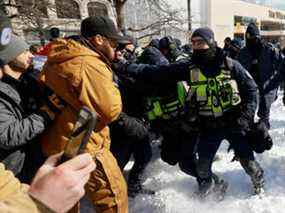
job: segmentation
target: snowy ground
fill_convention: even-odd
[[[260,197],[256,196],[251,196],[251,185],[250,180],[237,162],[233,163],[231,161],[233,155],[226,152],[227,142],[224,143],[219,152],[220,160],[214,163],[214,170],[225,179],[229,182],[229,188],[224,200],[218,203],[210,200],[202,202],[193,198],[193,193],[197,190],[197,186],[195,180],[181,172],[178,167],[172,167],[158,159],[153,159],[153,161],[147,169],[146,180],[144,184],[146,188],[154,189],[157,192],[155,196],[140,195],[130,201],[130,213],[222,213],[285,213],[285,145],[283,142],[285,138],[284,134],[285,122],[285,109],[282,104],[281,97],[274,104],[272,111],[272,118],[271,122],[272,126],[271,134],[274,141],[274,147],[268,152],[257,156],[257,159],[265,170],[266,187],[264,196]]]
[[[284,134],[285,122],[285,107],[283,107],[280,94],[280,98],[274,103],[272,111],[271,122],[272,128],[271,132],[274,142],[274,147],[268,152],[257,156],[257,159],[265,170],[266,188],[265,194],[261,197],[255,196],[251,196],[252,193],[250,180],[237,162],[230,162],[234,155],[227,153],[227,142],[224,143],[219,152],[220,160],[214,163],[214,170],[225,179],[229,182],[229,188],[225,198],[222,202],[215,202],[210,200],[203,202],[193,198],[193,193],[197,190],[197,186],[195,180],[181,172],[178,167],[172,167],[160,160],[158,149],[154,149],[154,157],[153,161],[149,166],[146,173],[146,180],[144,183],[145,187],[157,191],[155,196],[140,195],[129,201],[130,213],[285,213],[285,143],[283,143],[285,138]],[[93,213],[94,211],[90,204],[83,202],[82,209],[82,213]],[[130,168],[131,164],[126,167]]]

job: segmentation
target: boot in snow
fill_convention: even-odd
[[[128,196],[131,197],[135,197],[139,194],[155,195],[155,191],[149,189],[145,189],[142,185],[140,177],[139,176],[141,175],[134,175],[130,174],[128,182]]]
[[[242,166],[245,170],[247,174],[251,177],[252,185],[253,183],[254,194],[259,194],[265,190],[263,190],[265,183],[264,176],[264,172],[263,170],[257,162],[252,160],[240,160],[240,162]]]
[[[199,183],[198,196],[203,199],[207,197],[209,194],[213,195],[214,199],[218,201],[220,201],[224,199],[225,194],[228,187],[228,183],[221,178],[216,175],[217,174],[212,174],[212,179],[209,181],[203,181]]]
[[[213,178],[215,185],[213,191],[214,191],[215,199],[218,201],[222,201],[224,198],[226,192],[228,188],[228,182],[227,182],[215,174],[213,172]]]

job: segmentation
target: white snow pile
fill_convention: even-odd
[[[218,153],[222,159],[214,163],[214,171],[225,179],[230,184],[224,200],[220,202],[216,202],[212,200],[200,201],[193,196],[197,189],[197,185],[195,179],[185,174],[179,170],[178,166],[173,167],[165,163],[159,159],[158,149],[156,148],[154,152],[154,159],[148,167],[146,173],[146,179],[144,183],[145,187],[156,191],[155,196],[145,195],[139,195],[134,199],[130,199],[130,213],[285,213],[285,144],[283,143],[285,138],[284,132],[285,124],[285,109],[282,103],[282,96],[273,104],[271,120],[271,135],[275,144],[272,149],[260,155],[256,155],[258,161],[265,171],[266,186],[264,195],[260,196],[253,196],[252,193],[251,183],[249,178],[241,167],[238,162],[230,162],[233,156],[232,153],[227,153],[227,142],[224,142]]]

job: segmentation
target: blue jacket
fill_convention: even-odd
[[[269,82],[271,78],[275,75],[278,69],[281,62],[282,58],[281,54],[274,48],[266,44],[262,44],[261,52],[257,60],[258,60],[258,65],[259,74],[258,72],[259,78],[259,82],[256,83],[259,85],[259,89],[263,89],[264,90],[266,86]],[[252,62],[254,61],[254,57],[253,56],[247,47],[244,47],[241,51],[238,60],[245,69],[249,71],[249,73],[253,76],[256,74],[252,73],[251,74]],[[273,88],[277,89],[279,85],[275,84],[276,85],[272,85]]]

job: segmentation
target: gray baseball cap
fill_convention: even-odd
[[[4,49],[0,50],[0,58],[4,64],[7,64],[12,61],[19,55],[25,51],[30,49],[27,43],[23,39],[12,34],[11,37],[10,43],[7,44]]]

